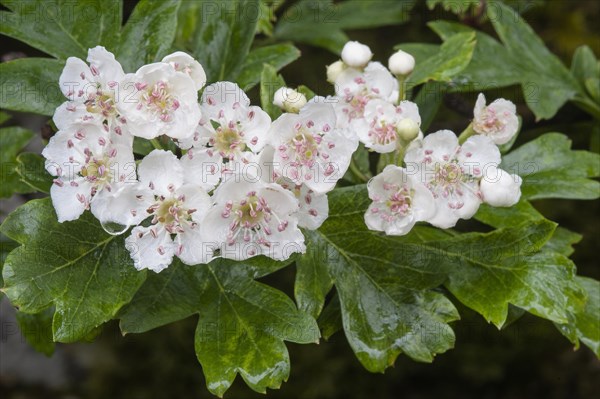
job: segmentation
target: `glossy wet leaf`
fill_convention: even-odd
[[[161,1],[141,0],[137,5],[123,28],[121,41],[116,56],[126,72],[135,72],[141,65],[159,61],[170,52],[175,35],[177,24],[177,12],[180,5],[180,0],[167,0]]]
[[[578,347],[580,342],[587,346],[600,358],[600,282],[591,278],[578,276],[576,279],[580,286],[584,288],[587,294],[587,301],[584,309],[574,315],[568,324],[555,324],[559,331]]]
[[[217,3],[207,0],[203,0],[186,5],[193,18],[197,18],[195,24],[190,25],[188,44],[192,54],[203,66],[207,74],[208,82],[213,82],[225,80],[235,81],[241,70],[248,54],[255,35],[258,19],[256,14],[259,9],[259,0],[242,0],[234,2],[227,2]]]
[[[122,235],[117,237],[107,234],[88,211],[78,221],[58,223],[50,198],[33,200],[21,206],[7,217],[0,229],[4,235],[22,244],[8,255],[3,268],[4,285],[3,290],[13,304],[25,313],[38,313],[53,304],[56,309],[52,328],[54,341],[73,342],[85,337],[93,329],[112,318],[123,305],[129,302],[145,278],[145,272],[135,271]]]
[[[409,78],[410,84],[416,85],[430,81],[436,81],[449,82],[453,76],[459,73],[469,65],[476,45],[476,36],[474,32],[466,32],[464,33],[459,33],[449,38],[443,43],[435,54],[427,58],[417,66]]]
[[[489,8],[489,17],[502,43],[481,32],[477,32],[477,44],[472,63],[460,75],[456,76],[455,81],[458,90],[473,91],[482,91],[488,89],[508,86],[517,83],[521,84],[526,102],[538,119],[550,119],[569,100],[574,99],[580,91],[579,85],[558,57],[550,52],[542,40],[516,11],[500,2],[494,1],[493,6]],[[469,27],[444,21],[436,21],[429,24],[444,40],[448,40],[458,32],[473,31]]]
[[[600,183],[591,179],[600,176],[600,155],[581,150],[571,150],[571,142],[566,135],[558,133],[547,133],[507,154],[503,157],[502,166],[505,170],[518,174],[524,179],[521,189],[523,199],[559,198],[578,199],[597,199],[600,195]]]
[[[35,133],[20,127],[0,128],[0,169],[0,198],[8,198],[17,193],[26,193],[32,191],[31,187],[23,183],[16,171],[18,166],[17,159],[17,155],[33,137]]]
[[[287,9],[275,27],[274,36],[281,40],[291,40],[325,48],[335,53],[340,53],[343,46],[349,39],[343,30],[361,29],[400,24],[407,21],[411,10],[415,4],[415,0],[398,0],[391,2],[387,0],[348,0],[335,3],[331,0],[316,1],[312,0],[302,0]]]
[[[205,374],[208,390],[221,397],[239,374],[251,388],[259,392],[265,392],[266,388],[277,388],[289,377],[290,361],[284,341],[300,343],[313,343],[318,341],[319,333],[315,319],[299,310],[283,292],[253,280],[285,266],[290,262],[276,262],[260,256],[248,262],[216,260],[207,265],[187,266],[177,261],[160,274],[151,274],[132,301],[120,314],[121,328],[124,333],[145,331],[195,314],[199,315],[195,341],[196,353]]]
[[[122,0],[81,0],[76,2],[67,0],[3,0],[2,4],[11,11],[0,11],[0,33],[12,37],[59,59],[65,60],[69,57],[87,58],[88,49],[100,45],[107,47],[108,51],[113,51],[118,43],[121,25],[122,11]]]
[[[273,66],[266,64],[263,68],[260,85],[260,92],[261,106],[264,111],[268,113],[272,120],[277,119],[282,113],[281,109],[273,104],[273,98],[276,91],[281,87],[285,86],[285,81],[277,72]]]
[[[21,332],[25,338],[28,344],[32,346],[35,350],[44,354],[49,357],[54,353],[55,347],[52,337],[52,321],[54,313],[54,309],[51,307],[40,312],[41,313],[29,314],[18,311],[16,313],[16,318]]]
[[[300,57],[300,52],[297,48],[290,44],[277,44],[275,45],[261,47],[254,49],[249,53],[243,65],[240,73],[236,80],[242,89],[247,91],[260,82],[264,64],[267,64],[271,66],[277,71],[289,64]]]
[[[452,347],[455,338],[447,323],[459,317],[452,305],[442,294],[430,290],[443,284],[460,301],[500,327],[507,322],[509,303],[542,317],[565,323],[570,314],[583,307],[584,294],[574,280],[574,265],[560,254],[540,250],[552,235],[556,225],[544,219],[531,221],[516,227],[507,227],[488,233],[453,234],[442,230],[418,226],[406,237],[391,237],[368,231],[362,221],[364,212],[369,203],[364,185],[334,190],[330,195],[330,217],[318,231],[307,235],[307,254],[298,262],[322,267],[317,274],[328,272],[334,282],[339,299],[345,335],[362,364],[371,371],[383,371],[402,352],[416,360],[431,361],[434,355]],[[326,286],[317,286],[311,291],[303,288],[305,295],[312,295],[313,310],[322,306]],[[328,321],[334,319],[328,310]],[[319,265],[313,259],[322,259]],[[431,336],[430,331],[439,331]]]
[[[38,192],[49,193],[51,186],[53,183],[53,177],[45,170],[45,159],[40,155],[27,152],[19,154],[16,160],[16,167],[15,171],[22,183],[30,187],[34,191]]]
[[[49,116],[53,115],[56,108],[66,100],[58,86],[59,77],[64,66],[64,62],[43,58],[24,58],[11,61],[0,63],[0,107],[9,110],[34,113]]]

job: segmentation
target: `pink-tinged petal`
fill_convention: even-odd
[[[164,228],[155,226],[146,227],[138,226],[132,230],[131,234],[125,241],[125,245],[134,261],[134,265],[138,270],[149,269],[157,273],[168,267],[172,262],[176,249],[176,245],[171,238],[169,234]]]
[[[92,185],[83,178],[74,180],[56,180],[52,186],[50,192],[53,205],[57,214],[58,220],[61,223],[67,221],[77,220],[89,206],[91,199]]]
[[[97,46],[88,50],[88,55],[87,60],[91,66],[95,68],[99,72],[98,81],[104,85],[108,86],[109,82],[119,82],[123,78],[125,74],[121,65],[115,58],[113,54],[101,46]]]
[[[59,85],[63,94],[71,101],[85,99],[85,93],[91,92],[95,92],[96,88],[94,84],[94,78],[88,65],[81,59],[74,57],[69,57],[66,62],[65,66],[59,78]]]

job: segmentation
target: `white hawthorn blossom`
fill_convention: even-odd
[[[87,59],[89,66],[82,60],[74,57],[68,58],[59,80],[61,90],[68,100],[56,109],[53,120],[59,130],[67,128],[72,123],[96,123],[112,134],[115,141],[120,141],[122,137],[124,143],[131,144],[132,138],[128,131],[126,121],[119,113],[117,109],[117,103],[122,99],[121,82],[125,74],[119,62],[115,60],[114,55],[101,46],[89,49]]]
[[[197,100],[196,84],[190,75],[178,71],[169,63],[159,62],[143,66],[134,74],[127,74],[122,81],[122,98],[116,106],[120,114],[126,118],[130,132],[135,136],[150,139],[163,135],[178,139],[183,139],[192,136],[201,117],[201,112]]]
[[[56,133],[42,152],[47,170],[51,175],[56,176],[50,192],[53,204],[60,222],[75,220],[87,209],[91,207],[92,213],[102,222],[116,222],[112,209],[119,206],[119,201],[124,199],[119,195],[125,186],[136,181],[136,174],[134,158],[130,147],[119,142],[115,143],[100,125],[92,123],[74,123]],[[139,222],[131,215],[127,214],[119,220],[127,226]]]
[[[487,136],[493,140],[495,144],[500,145],[507,143],[511,140],[518,131],[519,127],[519,121],[516,112],[516,106],[511,102],[504,99],[498,99],[486,106],[486,100],[484,94],[480,93],[476,102],[474,110],[474,118],[472,126],[474,131],[479,134]]]
[[[409,101],[403,101],[397,106],[380,99],[369,100],[364,111],[364,119],[367,124],[367,129],[362,129],[357,132],[359,139],[368,148],[380,153],[388,153],[393,152],[399,147],[399,139],[404,140],[404,130],[406,130],[402,121],[409,120],[413,122],[416,127],[416,132],[418,135],[421,121],[417,105]]]
[[[270,183],[276,183],[292,193],[299,202],[299,208],[296,215],[298,219],[298,226],[304,228],[311,230],[315,230],[319,228],[328,217],[329,209],[327,194],[323,193],[316,193],[304,184],[299,185],[287,178],[278,175],[274,170],[274,162],[273,162],[275,150],[270,146],[266,146],[261,152],[259,160],[260,176],[261,180]]]
[[[298,227],[298,220],[294,214],[298,211],[298,202],[294,195],[277,184],[264,182],[260,180],[253,182],[234,178],[230,178],[219,186],[215,191],[213,198],[215,205],[207,214],[202,224],[203,240],[210,249],[212,255],[237,260],[244,260],[257,255],[264,255],[277,260],[284,260],[290,257],[293,253],[305,251],[304,237]]]
[[[184,149],[190,149],[187,154],[182,160],[185,168],[189,171],[188,179],[214,188],[223,174],[237,173],[247,164],[254,161],[255,155],[265,146],[267,139],[267,134],[271,124],[271,120],[267,113],[257,106],[251,106],[248,97],[238,85],[230,82],[218,82],[206,87],[203,93],[201,107],[203,116],[194,133],[189,139],[179,140],[180,147]]]
[[[171,54],[163,58],[162,62],[170,65],[177,71],[187,75],[194,81],[196,92],[202,89],[206,83],[207,79],[206,74],[200,63],[188,54],[180,51]]]
[[[519,200],[521,196],[520,187],[522,183],[522,178],[515,174],[510,174],[503,170],[498,168],[487,168],[485,176],[481,179],[480,187],[483,199],[484,202],[492,206],[499,207],[509,207],[515,205]]]
[[[421,183],[417,176],[407,173],[406,169],[393,165],[388,165],[381,173],[370,180],[368,184],[369,198],[373,201],[365,214],[365,224],[372,230],[383,231],[388,235],[406,235],[418,221],[428,221],[436,212],[436,205],[432,194],[425,185]]]
[[[487,168],[495,168],[499,165],[501,160],[499,151],[495,144],[488,138],[484,136],[471,136],[461,147],[455,134],[447,129],[425,136],[424,140],[416,140],[409,148],[405,157],[408,172],[417,175],[433,194],[437,207],[437,213],[428,221],[433,225],[442,228],[449,228],[454,226],[459,219],[469,219],[476,213],[483,199],[480,189],[480,182]]]
[[[201,238],[200,229],[204,217],[211,206],[210,196],[198,185],[184,183],[184,170],[180,162],[173,153],[161,150],[154,150],[143,159],[138,168],[139,178],[141,188],[135,188],[138,201],[131,201],[129,210],[132,214],[142,215],[143,219],[151,217],[150,227],[138,226],[133,229],[130,236],[125,241],[137,270],[148,269],[159,272],[170,265],[175,255],[184,263],[191,265],[208,262],[210,258]]]
[[[350,137],[341,129],[336,127],[336,115],[332,105],[326,103],[322,97],[316,97],[301,109],[299,114],[284,114],[274,121],[269,132],[270,145],[275,148],[274,163],[274,172],[281,176],[289,179],[296,185],[304,184],[311,190],[317,193],[325,193],[332,190],[338,180],[342,178],[349,166],[352,155],[358,146],[358,140]]]
[[[364,118],[365,107],[370,100],[375,99],[380,99],[392,102],[396,100],[398,95],[398,82],[393,76],[383,65],[378,62],[370,62],[364,70],[347,67],[337,74],[337,78],[334,84],[335,88],[337,103],[335,108],[337,113],[339,126],[344,127],[350,127],[353,134],[364,131],[368,126]]]

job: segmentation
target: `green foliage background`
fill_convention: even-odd
[[[329,24],[261,19],[254,28],[236,26],[236,20],[224,18],[202,22],[197,19],[198,1],[144,1],[131,13],[134,3],[124,2],[126,26],[114,35],[122,20],[97,21],[98,25],[82,29],[60,20],[61,30],[74,40],[53,37],[54,26],[11,24],[11,17],[3,10],[2,33],[39,48],[58,60],[24,58],[0,65],[0,84],[17,80],[26,85],[51,80],[58,75],[67,56],[85,57],[85,49],[101,42],[114,51],[129,71],[170,52],[172,46],[193,52],[205,66],[210,80],[235,79],[249,91],[254,102],[266,104],[283,77],[290,86],[305,85],[320,94],[328,92],[324,66],[338,59],[335,54],[349,37],[371,45],[377,59],[385,62],[395,46],[412,51],[422,69],[412,77],[413,85],[427,82],[417,97],[428,131],[449,128],[459,132],[470,117],[476,93],[465,91],[459,84],[464,79],[501,82],[487,97],[507,97],[517,103],[523,119],[522,132],[504,166],[534,158],[543,166],[516,208],[498,212],[484,207],[475,220],[460,224],[460,231],[502,229],[473,240],[425,228],[404,240],[378,239],[383,249],[393,247],[398,251],[385,254],[394,261],[414,245],[457,252],[441,271],[438,264],[420,275],[404,274],[392,285],[382,267],[389,259],[355,261],[373,249],[353,245],[368,234],[362,226],[345,237],[335,238],[336,231],[352,225],[344,215],[344,208],[364,209],[364,190],[347,188],[332,194],[332,217],[321,231],[306,235],[314,247],[336,255],[324,264],[317,253],[297,260],[296,269],[284,265],[241,265],[235,275],[215,269],[216,266],[198,267],[194,272],[175,264],[166,274],[152,275],[136,294],[145,277],[141,274],[118,276],[126,282],[110,295],[114,299],[81,316],[78,303],[63,291],[60,278],[45,281],[42,287],[28,286],[29,276],[7,268],[11,286],[6,292],[23,310],[16,315],[24,331],[42,331],[28,338],[33,348],[51,354],[55,346],[48,342],[48,336],[63,342],[94,339],[91,350],[99,360],[87,369],[86,377],[73,383],[65,390],[91,398],[209,397],[197,361],[201,361],[208,383],[224,378],[230,385],[236,374],[228,374],[223,358],[235,365],[243,359],[245,370],[260,370],[264,362],[277,362],[288,356],[282,340],[286,340],[292,367],[280,375],[253,383],[252,378],[244,378],[254,390],[276,387],[289,372],[289,381],[270,397],[591,397],[599,381],[598,361],[586,347],[575,352],[559,331],[575,343],[578,339],[598,353],[598,282],[580,277],[570,283],[574,269],[568,255],[578,267],[578,274],[599,279],[600,271],[594,262],[599,243],[593,220],[597,220],[598,201],[579,202],[570,199],[596,198],[599,148],[597,73],[586,76],[600,51],[600,37],[592,17],[600,11],[595,1],[506,1],[521,12],[544,42],[520,26],[497,26],[472,10],[455,16],[474,1],[346,1],[336,5]],[[223,302],[210,286],[227,287],[222,297],[247,314],[263,309],[251,309],[253,295],[268,298],[278,322],[302,326],[302,332],[314,332],[314,321],[308,315],[318,316],[334,278],[337,295],[325,307],[320,317],[321,345],[296,345],[315,341],[315,335],[274,333],[250,328],[235,339],[240,346],[214,351],[218,343],[195,338],[198,359],[193,355],[194,335],[201,333],[203,318],[223,313],[213,305]],[[534,289],[517,293],[499,290],[486,293],[495,299],[487,304],[477,300],[473,290],[491,288],[475,276],[465,285],[459,268],[472,261],[475,267],[486,267],[486,253],[467,253],[480,239],[488,250],[495,243],[494,234],[528,240],[526,249],[542,250],[537,254],[497,248],[508,269],[519,265],[512,258],[526,259],[526,271],[520,277]],[[42,161],[36,154],[18,152],[35,133],[19,128],[1,128],[2,162],[15,166],[3,175],[1,198],[16,192],[29,200],[32,192],[48,192],[48,178],[24,167]],[[364,319],[371,316],[354,310],[376,297],[384,304],[377,315],[382,318],[404,314],[407,321],[417,316],[441,333],[429,338],[425,327],[419,341],[409,336],[400,348],[392,348],[392,338],[411,326],[396,325],[396,331],[360,329]],[[40,253],[33,246],[49,241],[31,227],[52,213],[47,201],[34,201],[3,226],[2,232],[24,246],[14,252],[27,263],[27,252]],[[50,95],[30,100],[2,97],[2,107],[50,115],[62,97]],[[92,300],[102,302],[104,286],[113,286],[110,274],[96,276],[99,263],[85,259],[72,279],[84,283],[92,278],[100,285],[91,287]],[[0,389],[11,397],[53,396],[64,392],[45,392],[43,387],[1,383]],[[158,287],[188,293],[189,303],[144,303]],[[304,14],[326,18],[334,3],[330,1],[298,1]],[[116,322],[109,322],[101,332],[95,327],[114,317],[121,306],[134,297],[133,303],[120,311],[121,332],[140,332],[167,324],[144,334],[119,335]],[[238,377],[227,394],[230,397],[255,397]],[[29,57],[46,57],[46,54],[4,37],[10,49],[24,51]],[[265,359],[246,349],[245,339],[259,340],[262,348],[270,348]],[[368,343],[384,353],[380,359],[357,352],[358,342]],[[80,316],[89,329],[65,329],[65,320],[76,322]],[[2,260],[16,244],[2,236]],[[106,15],[121,14],[118,2],[110,2]],[[98,229],[98,242],[105,247],[114,245]],[[386,375],[370,374],[365,369],[382,372],[402,352]],[[507,216],[528,222],[520,226],[505,223]],[[154,311],[152,319],[138,319],[151,306]],[[199,312],[200,322],[191,319],[168,323]],[[10,8],[15,2],[3,1],[9,10],[25,12],[26,8]],[[439,20],[460,21],[479,31]],[[588,316],[572,319],[585,305]],[[549,272],[536,266],[562,265]],[[584,290],[596,302],[586,306]],[[411,360],[430,361],[453,346],[430,365]],[[402,288],[402,279],[411,276],[411,284]],[[536,275],[538,269],[545,279],[540,286]],[[557,230],[542,215],[562,226]],[[28,270],[35,275],[37,258]],[[17,120],[27,119],[25,114],[13,114]]]

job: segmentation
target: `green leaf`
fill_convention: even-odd
[[[544,216],[535,209],[531,203],[523,199],[521,199],[517,204],[510,207],[493,207],[487,204],[482,204],[475,216],[476,219],[484,223],[496,228],[511,227],[516,219],[521,222],[528,221],[533,221],[545,220]]]
[[[566,101],[574,99],[581,90],[569,71],[556,56],[549,51],[543,42],[515,10],[497,1],[492,1],[493,6],[488,8],[488,16],[503,44],[480,32],[476,33],[478,45],[473,57],[473,62],[455,80],[459,85],[456,89],[464,91],[481,91],[492,88],[504,87],[517,83],[521,84],[526,102],[538,119],[548,119],[554,116]],[[471,31],[473,29],[464,26],[442,21],[430,22],[431,27],[446,40],[458,32]]]
[[[573,319],[567,324],[555,324],[559,331],[578,347],[580,341],[594,352],[596,356],[600,358],[600,282],[590,278],[577,276],[576,280],[585,290],[587,294],[587,301],[584,310],[574,315]]]
[[[177,26],[177,12],[180,5],[180,0],[166,0],[162,1],[146,0],[141,0],[136,6],[123,29],[121,42],[117,53],[117,57],[126,72],[133,72],[142,65],[159,61],[168,54],[174,39]]]
[[[409,84],[416,85],[430,81],[436,81],[449,82],[453,76],[459,73],[469,65],[476,45],[476,36],[474,32],[467,32],[463,33],[459,33],[451,37],[443,43],[436,54],[428,58],[417,66],[414,71],[409,77]]]
[[[282,114],[282,110],[273,104],[273,98],[276,91],[280,88],[286,85],[284,80],[271,65],[265,64],[261,75],[260,92],[261,106],[265,112],[267,112],[273,121]]]
[[[416,96],[413,101],[417,104],[421,118],[421,131],[427,131],[431,125],[441,106],[442,105],[445,89],[444,85],[437,82],[428,82],[423,85]]]
[[[17,165],[17,155],[33,137],[35,133],[20,127],[9,127],[0,129],[0,147],[3,151],[0,151],[0,164],[1,168],[0,175],[0,198],[8,198],[17,193],[24,193],[31,192],[31,188],[20,180],[19,176],[16,172]]]
[[[457,91],[481,91],[518,84],[521,77],[514,66],[510,65],[510,55],[506,48],[494,38],[482,32],[476,31],[476,44],[471,61],[465,69],[453,77],[450,89]],[[475,32],[472,28],[458,23],[445,21],[428,22],[428,26],[438,34],[444,41],[459,33]],[[496,67],[489,67],[492,65]]]
[[[15,170],[21,181],[23,183],[31,188],[32,190],[45,193],[49,193],[53,182],[53,177],[45,170],[45,160],[41,155],[33,153],[22,153],[16,158],[17,165]]]
[[[463,15],[467,13],[471,7],[475,7],[480,4],[480,0],[427,0],[426,3],[429,10],[433,10],[438,4],[441,5],[444,10],[451,12],[458,15]]]
[[[237,78],[237,82],[243,90],[247,91],[260,82],[262,72],[265,64],[272,66],[277,71],[289,64],[300,57],[300,51],[291,44],[277,44],[258,48],[251,51],[246,59],[239,75]]]
[[[585,297],[579,286],[574,281],[575,267],[571,261],[559,254],[540,250],[553,233],[555,225],[547,220],[528,222],[518,227],[500,229],[487,234],[475,233],[463,234],[452,239],[436,243],[436,246],[444,256],[458,257],[459,266],[449,269],[448,281],[444,284],[462,303],[483,315],[485,319],[499,327],[503,326],[507,318],[508,304],[512,304],[538,316],[556,322],[566,322],[571,314],[578,311],[583,305]]]
[[[571,150],[571,141],[565,135],[558,133],[547,133],[513,151],[504,157],[501,166],[506,170],[520,175],[523,179],[521,190],[523,199],[559,198],[578,199],[597,199],[600,195],[600,185],[597,181],[589,179],[600,176],[600,155],[589,152],[578,150]]]
[[[327,340],[333,335],[337,332],[343,329],[343,324],[341,314],[341,306],[339,300],[339,298],[336,293],[332,298],[328,304],[324,308],[318,320],[318,323],[321,330],[321,334],[324,339]]]
[[[371,371],[381,371],[391,364],[400,351],[419,361],[431,361],[434,355],[453,347],[454,336],[447,323],[459,317],[452,305],[440,292],[430,290],[443,285],[462,303],[483,315],[489,321],[500,327],[506,323],[510,304],[552,321],[565,323],[572,313],[583,308],[584,294],[574,280],[574,265],[563,255],[540,250],[554,233],[555,224],[542,219],[485,233],[456,234],[419,225],[404,237],[389,237],[367,230],[362,220],[369,202],[364,185],[334,190],[329,197],[330,217],[317,232],[307,236],[307,259],[318,256],[323,258],[322,263],[333,279],[340,302],[345,335],[362,364]],[[320,304],[320,291],[316,290],[314,302]]]
[[[390,25],[396,25],[406,22],[409,18],[409,14],[415,3],[415,0],[399,0],[392,2],[388,0],[348,0],[335,3],[331,0],[316,1],[312,0],[301,0],[288,8],[280,19],[275,28],[274,35],[278,40],[291,40],[318,46],[339,54],[344,44],[349,40],[343,30],[372,28]]]
[[[308,87],[304,85],[301,85],[297,87],[297,91],[305,96],[307,99],[309,101],[315,97],[316,95],[316,93]]]
[[[369,202],[364,186],[355,186],[348,188],[334,190],[330,195],[331,208],[329,218],[319,231],[307,234],[307,253],[298,262],[317,268],[326,268],[335,282],[341,306],[342,319],[346,336],[361,363],[370,371],[382,371],[393,363],[396,357],[403,352],[415,360],[431,362],[436,354],[445,352],[454,345],[454,335],[447,323],[458,318],[458,313],[450,301],[441,294],[423,289],[439,285],[444,279],[443,274],[437,273],[432,263],[421,264],[422,255],[414,242],[402,242],[367,231],[362,221],[364,210]],[[412,236],[417,241],[425,237],[447,237],[446,233],[423,227]],[[323,303],[318,295],[312,302],[319,304]],[[326,272],[321,269],[315,273],[322,275]],[[325,291],[324,285],[317,294]],[[306,289],[306,296],[312,292]]]
[[[364,147],[364,144],[360,143],[358,148],[352,155],[352,163],[349,169],[344,176],[343,179],[351,183],[356,184],[363,184],[369,180],[372,176],[372,173],[370,171],[369,150]]]
[[[71,342],[81,339],[97,326],[111,319],[124,304],[128,303],[145,278],[145,272],[135,271],[128,251],[125,247],[123,236],[115,237],[106,233],[90,213],[86,213],[78,221],[58,223],[50,199],[33,200],[23,205],[9,215],[0,228],[4,234],[22,245],[9,254],[4,264],[3,275],[5,285],[3,290],[13,304],[25,313],[38,313],[54,303],[56,310],[53,320],[53,340],[61,342]]]
[[[216,3],[208,0],[198,1],[196,7],[201,7],[191,12],[201,13],[195,16],[201,16],[202,20],[197,22],[193,32],[193,54],[204,67],[209,82],[213,82],[226,80],[235,81],[242,69],[255,35],[258,20],[256,13],[259,9],[259,0],[242,0],[235,2],[226,2]]]
[[[546,244],[544,247],[544,250],[554,251],[567,257],[573,254],[574,250],[573,245],[578,243],[582,240],[583,236],[567,229],[559,226],[555,231],[552,237]]]
[[[299,309],[317,318],[323,308],[326,296],[333,286],[333,281],[328,271],[326,263],[328,257],[326,252],[329,248],[318,248],[320,249],[310,251],[304,256],[300,257],[296,263],[296,276],[294,288],[295,298]],[[308,237],[310,242],[317,242],[319,233],[307,230],[303,233]]]
[[[290,363],[284,340],[299,343],[312,343],[318,341],[319,333],[315,320],[303,312],[299,311],[290,299],[282,292],[254,280],[258,276],[268,274],[290,262],[277,262],[261,257],[249,262],[236,262],[219,259],[207,265],[188,266],[176,261],[164,272],[150,275],[131,303],[121,311],[121,328],[124,333],[145,331],[195,314],[199,315],[195,341],[196,354],[203,368],[208,388],[214,394],[222,396],[231,385],[238,373],[252,389],[264,393],[267,388],[277,388],[289,377]]]
[[[59,59],[65,60],[69,57],[87,58],[88,49],[102,44],[110,50],[115,48],[119,38],[122,16],[122,2],[118,0],[80,0],[75,2],[67,0],[5,0],[1,2],[11,11],[0,11],[0,33],[12,37]]]
[[[0,111],[0,125],[4,124],[6,122],[11,119],[11,115],[10,115],[7,113]]]
[[[4,266],[5,261],[9,253],[13,250],[18,247],[18,243],[10,239],[3,234],[0,234],[0,286],[3,287],[4,285],[4,281],[2,277],[2,270]],[[3,291],[0,295],[0,300],[3,296]]]
[[[16,313],[16,318],[20,329],[27,342],[37,351],[49,356],[53,355],[55,348],[55,344],[52,339],[52,320],[54,313],[54,309],[50,307],[39,313],[29,314],[18,311]]]
[[[60,75],[64,66],[64,62],[42,58],[24,58],[2,63],[0,63],[0,107],[10,110],[35,113],[49,116],[53,115],[57,107],[66,100],[59,88],[58,84]]]
[[[589,46],[586,45],[578,47],[574,54],[571,69],[571,73],[579,82],[584,87],[587,79],[594,78],[598,78],[600,74],[600,65],[593,52]]]

